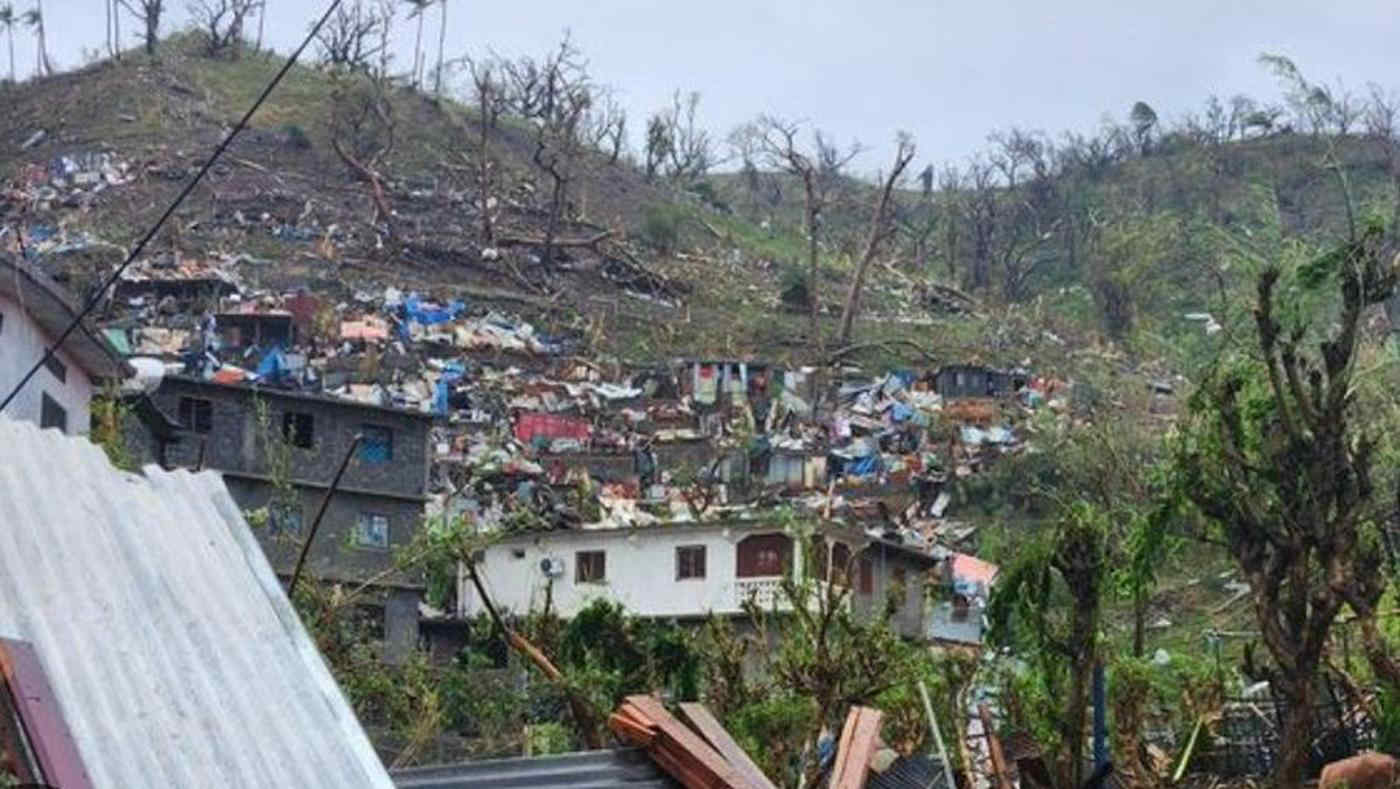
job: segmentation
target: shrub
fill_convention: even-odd
[[[672,206],[654,205],[647,208],[644,217],[641,232],[643,240],[658,251],[664,254],[672,253],[679,244],[684,215],[680,210]]]

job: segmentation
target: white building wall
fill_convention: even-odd
[[[544,608],[548,588],[552,609],[566,619],[600,598],[623,604],[629,612],[644,616],[702,616],[709,613],[738,613],[741,596],[735,578],[738,541],[753,534],[769,533],[745,529],[679,527],[672,529],[540,532],[508,539],[490,546],[478,566],[484,585],[498,609],[519,614]],[[703,544],[706,548],[706,578],[676,580],[676,548]],[[576,553],[602,550],[606,555],[606,579],[604,583],[576,583]],[[460,614],[470,617],[485,611],[471,582],[463,578],[459,590]],[[562,560],[563,572],[553,579],[546,575],[540,563],[547,559]]]
[[[90,425],[90,404],[95,389],[87,374],[66,351],[60,350],[56,355],[66,368],[65,382],[61,382],[47,369],[40,369],[11,404],[5,408],[5,414],[12,418],[40,424],[42,394],[52,397],[67,413],[67,432],[74,435],[87,433]],[[41,356],[47,343],[52,341],[41,328],[15,301],[0,294],[0,379],[1,400]]]
[[[746,537],[779,531],[747,528],[677,526],[636,530],[573,530],[512,535],[488,547],[478,567],[484,586],[498,610],[515,614],[542,611],[548,598],[552,611],[568,619],[599,598],[622,604],[632,614],[656,617],[700,617],[710,614],[739,614],[742,602],[754,593],[762,606],[781,600],[776,579],[736,578],[738,542]],[[872,553],[872,594],[864,594],[853,587],[850,600],[859,616],[878,612],[891,588],[893,568],[903,567],[906,575],[906,604],[896,613],[894,625],[904,636],[924,638],[925,567],[899,553],[879,551],[878,546]],[[694,545],[706,546],[706,578],[676,580],[676,548]],[[577,553],[602,550],[606,554],[605,583],[576,583]],[[459,615],[473,617],[486,611],[466,574],[459,579]],[[563,572],[551,579],[542,568],[542,560],[560,560]],[[801,573],[801,552],[794,548],[793,558]]]

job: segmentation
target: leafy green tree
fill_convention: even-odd
[[[1383,594],[1382,552],[1373,535],[1373,453],[1376,443],[1373,424],[1354,408],[1354,382],[1363,311],[1391,296],[1397,273],[1382,254],[1383,227],[1374,223],[1358,236],[1294,267],[1272,262],[1258,274],[1254,315],[1255,348],[1241,349],[1212,373],[1192,399],[1192,413],[1181,438],[1177,466],[1182,492],[1217,529],[1251,587],[1261,639],[1273,663],[1265,665],[1247,650],[1245,670],[1269,682],[1286,703],[1275,783],[1286,788],[1301,786],[1310,756],[1316,679],[1335,618],[1346,603],[1363,612]],[[1329,314],[1317,300],[1318,294],[1336,294],[1335,329],[1325,334],[1312,330],[1312,323]],[[1318,339],[1318,354],[1308,354],[1304,342]]]

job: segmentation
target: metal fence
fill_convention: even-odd
[[[1212,737],[1208,745],[1192,759],[1192,771],[1212,774],[1225,778],[1268,775],[1272,773],[1279,755],[1282,726],[1286,705],[1283,699],[1263,694],[1256,697],[1228,699],[1224,706],[1221,719],[1212,727]],[[1357,705],[1334,690],[1330,682],[1323,681],[1322,701],[1315,706],[1310,769],[1314,775],[1327,763],[1373,747],[1376,733],[1375,722]]]

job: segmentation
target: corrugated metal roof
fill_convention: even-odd
[[[391,781],[351,709],[293,610],[255,539],[216,473],[165,472],[150,467],[143,476],[116,471],[95,444],[0,417],[0,618],[0,635],[30,642],[35,647],[88,772],[98,787],[392,787]]]
[[[645,752],[639,749],[617,749],[574,753],[555,756],[490,760],[448,765],[397,770],[391,773],[397,789],[484,789],[488,787],[508,787],[516,789],[674,789],[680,786],[660,770]]]

